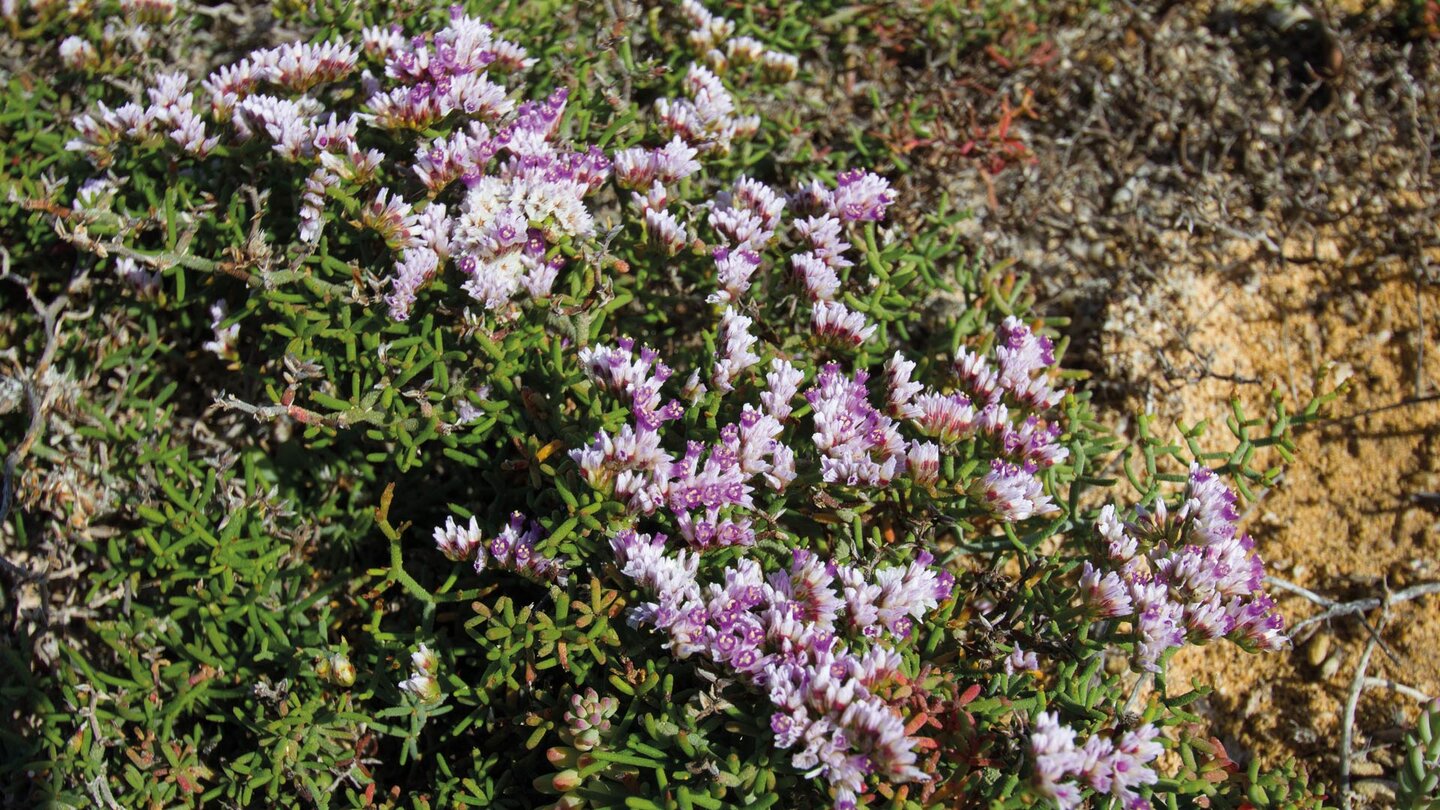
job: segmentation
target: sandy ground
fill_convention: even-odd
[[[1399,260],[1366,266],[1364,288],[1337,291],[1328,274],[1341,272],[1339,258],[1315,263],[1260,268],[1254,290],[1215,277],[1194,279],[1174,296],[1179,318],[1148,333],[1112,330],[1105,341],[1112,361],[1142,375],[1163,374],[1162,366],[1183,367],[1200,358],[1219,374],[1259,381],[1248,385],[1214,377],[1181,383],[1151,403],[1160,413],[1225,420],[1230,397],[1238,397],[1256,412],[1267,389],[1278,389],[1294,402],[1307,397],[1313,386],[1306,374],[1327,364],[1348,377],[1347,394],[1330,409],[1336,417],[1299,432],[1297,457],[1282,481],[1248,511],[1246,523],[1273,575],[1339,601],[1377,595],[1440,578],[1440,515],[1415,496],[1440,491],[1440,400],[1350,417],[1416,397],[1417,382],[1432,395],[1440,378],[1440,346],[1419,318],[1440,308],[1440,292],[1433,286],[1417,287],[1412,269]],[[1290,654],[1255,656],[1224,645],[1187,649],[1176,658],[1171,682],[1182,692],[1192,677],[1215,687],[1207,701],[1211,718],[1232,749],[1272,764],[1291,756],[1312,761],[1323,774],[1336,769],[1342,709],[1369,633],[1353,617],[1305,627]],[[1440,694],[1440,596],[1398,604],[1383,621],[1384,646],[1373,653],[1367,674],[1400,682],[1432,696]],[[1414,718],[1414,699],[1379,688],[1364,691],[1357,716],[1353,774],[1382,777],[1394,764],[1398,728]],[[1307,599],[1272,588],[1291,625],[1320,611]],[[1382,621],[1381,610],[1364,613],[1372,626]],[[1383,805],[1383,786],[1366,783],[1375,793]]]

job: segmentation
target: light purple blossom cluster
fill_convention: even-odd
[[[1049,467],[1068,457],[1068,451],[1056,442],[1061,434],[1057,424],[1043,424],[1037,412],[1053,408],[1064,397],[1065,390],[1052,388],[1047,374],[1055,365],[1052,343],[1013,316],[1006,319],[998,329],[999,344],[995,350],[995,363],[962,346],[952,367],[963,393],[944,394],[929,391],[911,380],[915,364],[897,354],[885,366],[890,390],[889,406],[891,413],[911,420],[921,432],[947,443],[966,440],[982,433],[997,441],[1000,449],[1018,463],[1030,462],[1039,467]],[[1012,413],[1031,411],[1017,426]]]
[[[657,183],[665,188],[699,171],[701,166],[696,159],[698,151],[676,135],[665,146],[653,149],[633,147],[618,151],[614,157],[616,180],[621,187],[634,191],[649,190]]]
[[[328,42],[318,45],[303,43],[287,43],[274,48],[257,50],[238,62],[221,68],[202,83],[211,96],[212,111],[219,117],[226,116],[262,85],[271,84],[287,92],[304,93],[319,85],[338,81],[348,76],[356,68],[357,52],[344,42]]]
[[[681,404],[673,399],[661,406],[660,386],[672,373],[648,347],[635,356],[633,342],[626,339],[617,347],[582,348],[581,361],[588,375],[598,384],[630,400],[633,421],[612,434],[601,430],[590,445],[570,451],[590,485],[611,493],[636,513],[651,514],[664,507],[670,512],[682,537],[695,548],[751,544],[756,540],[751,521],[743,513],[754,508],[754,484],[762,481],[773,490],[782,491],[796,477],[794,452],[778,440],[800,379],[799,373],[783,361],[772,364],[771,387],[762,401],[781,409],[782,417],[767,409],[745,405],[737,422],[720,427],[718,443],[688,442],[684,455],[677,459],[662,446],[661,427],[681,415]],[[741,334],[749,319],[731,314],[738,325],[726,331]],[[734,381],[723,367],[718,366],[716,384]],[[754,359],[745,345],[743,352]]]
[[[758,65],[770,80],[787,81],[794,78],[798,72],[799,63],[796,57],[765,48],[762,43],[748,36],[732,37],[736,26],[732,21],[711,13],[697,0],[682,0],[681,12],[693,28],[688,35],[689,42],[714,70],[723,72],[730,66]]]
[[[758,116],[738,114],[734,98],[716,74],[702,65],[692,63],[683,85],[687,98],[678,99],[660,98],[655,103],[655,112],[666,132],[678,137],[704,154],[721,155],[729,153],[734,141],[749,138],[757,131],[760,123]]]
[[[683,407],[675,399],[661,405],[660,387],[674,372],[658,358],[658,353],[650,347],[643,347],[637,357],[632,339],[620,338],[617,348],[602,346],[583,347],[580,351],[580,360],[588,376],[604,389],[626,397],[631,401],[632,413],[637,423],[645,429],[654,430],[664,422],[678,419],[683,413]]]
[[[798,74],[799,62],[793,56],[768,49],[751,37],[732,37],[736,29],[735,22],[709,12],[699,0],[683,0],[680,6],[681,15],[692,25],[687,40],[708,65],[692,64],[684,82],[686,99],[657,99],[655,111],[665,129],[706,154],[728,154],[735,140],[750,137],[761,123],[757,115],[738,115],[733,97],[717,77],[735,67],[756,65],[767,79],[780,82],[792,80]]]
[[[1113,504],[1103,508],[1097,526],[1105,545],[1107,559],[1099,565],[1084,561],[1079,584],[1084,603],[1101,618],[1130,619],[1137,640],[1136,663],[1152,671],[1166,652],[1187,642],[1198,644],[1224,637],[1258,649],[1277,650],[1288,646],[1281,618],[1272,599],[1263,590],[1264,566],[1249,537],[1238,532],[1235,496],[1212,471],[1196,464],[1191,469],[1184,504],[1172,515],[1159,499],[1154,510],[1128,525],[1120,520]]]
[[[563,565],[557,560],[540,554],[534,547],[545,535],[541,526],[518,512],[512,514],[509,522],[496,537],[486,543],[476,520],[472,517],[468,524],[456,523],[453,517],[447,517],[445,525],[434,530],[433,535],[438,549],[450,559],[457,561],[472,561],[477,573],[491,566],[521,574],[532,579],[563,582],[565,573]]]
[[[1057,509],[1050,497],[1043,490],[1043,486],[1035,473],[1039,470],[1031,461],[1019,465],[995,459],[991,461],[991,470],[982,478],[981,486],[986,505],[996,514],[1007,520],[1014,521],[1024,520],[1034,515],[1050,513]]]
[[[752,351],[757,339],[748,331],[754,321],[747,316],[741,315],[731,306],[726,306],[721,321],[719,354],[710,380],[717,390],[724,392],[732,391],[734,382],[744,370],[758,363],[761,358]]]
[[[847,348],[857,348],[865,343],[876,331],[876,326],[867,322],[863,314],[851,310],[842,303],[831,300],[816,300],[811,309],[813,334],[820,342]]]
[[[713,202],[709,222],[718,234],[735,250],[757,252],[762,250],[772,242],[786,206],[785,199],[764,183],[742,176],[731,189],[718,194]]]
[[[633,147],[618,151],[613,158],[616,181],[623,188],[632,190],[632,201],[642,214],[649,240],[670,255],[678,253],[690,239],[686,228],[668,207],[670,201],[668,187],[700,170],[697,150],[677,135],[662,147],[652,149]]]
[[[466,117],[493,120],[510,112],[513,107],[504,87],[489,79],[490,69],[517,71],[526,69],[534,63],[519,46],[494,36],[492,27],[461,13],[458,6],[452,8],[451,25],[436,34],[428,43],[422,36],[406,41],[396,31],[373,28],[364,33],[367,50],[385,60],[385,75],[399,84],[387,91],[374,84],[368,103],[375,124],[387,129],[425,129],[458,111]]]
[[[550,251],[561,240],[590,237],[596,229],[585,199],[606,183],[611,162],[597,147],[574,151],[555,141],[568,94],[562,88],[541,102],[514,103],[508,90],[491,79],[496,70],[522,71],[534,63],[521,47],[496,36],[491,27],[452,8],[448,25],[430,35],[405,38],[395,28],[365,31],[363,53],[384,63],[384,77],[360,72],[368,112],[342,114],[314,94],[322,87],[351,77],[359,67],[360,51],[338,40],[317,45],[294,43],[258,50],[236,63],[219,68],[201,84],[209,95],[209,117],[228,126],[234,142],[264,140],[281,159],[309,168],[300,197],[299,237],[311,245],[321,239],[329,189],[341,181],[362,184],[372,181],[386,155],[358,144],[362,124],[388,130],[451,126],[452,131],[420,146],[409,167],[434,197],[458,179],[467,189],[456,211],[438,203],[412,202],[386,187],[370,193],[359,218],[395,251],[396,265],[385,300],[393,319],[408,319],[419,291],[452,261],[464,277],[461,287],[485,309],[506,312],[518,292],[540,299],[548,295],[563,264]],[[214,150],[223,136],[211,135],[182,74],[165,74],[147,91],[151,104],[129,103],[113,110],[102,104],[74,121],[80,134],[69,145],[103,166],[119,141],[158,143],[163,137],[201,158]],[[650,155],[645,170],[655,183],[677,180],[698,169],[695,149],[678,140]],[[678,250],[676,233],[664,237]]]
[[[907,445],[894,421],[869,404],[865,384],[869,374],[861,369],[849,378],[840,372],[839,364],[829,363],[823,368],[804,398],[811,404],[815,430],[812,438],[821,455],[821,470],[824,481],[852,485],[884,486],[905,469]]]
[[[166,139],[190,154],[199,157],[207,156],[219,142],[218,136],[207,136],[207,127],[195,109],[194,95],[186,89],[189,80],[182,74],[161,74],[154,85],[147,89],[148,105],[130,102],[112,110],[102,102],[97,102],[97,112],[78,115],[73,122],[79,135],[67,143],[67,150],[83,152],[97,167],[110,163],[110,150],[122,140],[155,146]]]
[[[791,199],[796,209],[812,214],[793,223],[805,249],[790,256],[794,276],[811,301],[812,332],[820,342],[844,348],[856,348],[868,341],[877,329],[866,318],[835,299],[841,287],[840,273],[854,265],[844,254],[851,246],[842,233],[846,223],[882,220],[895,198],[887,180],[868,172],[850,169],[839,176],[837,188],[829,189],[817,179],[802,188]]]
[[[1153,807],[1151,801],[1140,794],[1137,788],[1157,783],[1158,777],[1150,765],[1165,749],[1157,740],[1160,731],[1148,723],[1115,737],[1093,736],[1077,746],[1075,731],[1061,723],[1056,713],[1042,712],[1035,719],[1029,742],[1030,753],[1033,758],[1035,784],[1041,794],[1056,801],[1063,810],[1081,807],[1083,785],[1102,795],[1109,795],[1120,801],[1127,810],[1147,810]]]
[[[863,222],[878,222],[885,218],[887,209],[897,198],[888,180],[879,175],[860,169],[849,169],[837,176],[835,189],[829,188],[819,180],[813,180],[796,194],[796,203],[804,210],[834,218],[844,223]]]
[[[990,441],[997,453],[979,487],[984,502],[997,516],[1014,521],[1055,511],[1056,507],[1044,490],[1037,473],[1067,459],[1070,452],[1060,442],[1060,425],[1042,420],[1041,414],[1059,403],[1065,391],[1052,388],[1047,377],[1055,362],[1052,343],[1012,316],[1000,326],[994,363],[963,347],[952,368],[963,392],[944,393],[927,389],[912,379],[916,365],[898,352],[885,365],[888,413],[906,420],[922,434],[946,446],[981,437]]]
[[[917,767],[914,746],[899,712],[872,690],[899,672],[900,656],[884,639],[907,637],[914,623],[951,596],[954,579],[924,552],[907,566],[878,569],[870,578],[857,568],[826,561],[804,550],[795,550],[790,568],[765,576],[757,562],[745,559],[724,570],[721,583],[701,585],[697,579],[699,557],[692,552],[666,553],[664,535],[651,536],[626,529],[613,537],[611,544],[622,572],[655,599],[631,609],[631,623],[650,624],[667,633],[669,650],[679,658],[699,656],[766,694],[774,708],[769,722],[778,748],[793,749],[792,765],[829,782],[836,808],[853,808],[869,776],[894,783],[927,780]],[[871,639],[864,653],[849,648],[844,635]]]
[[[854,264],[843,254],[852,247],[842,234],[842,222],[830,213],[796,220],[795,228],[810,249],[790,257],[794,272],[811,301],[832,300],[840,288],[840,279],[838,273]]]
[[[460,270],[468,277],[463,288],[490,309],[499,308],[522,287],[533,297],[547,296],[561,266],[558,259],[546,259],[551,246],[565,239],[588,237],[594,233],[594,220],[583,200],[601,186],[609,176],[610,161],[596,148],[581,152],[564,152],[551,143],[566,101],[565,91],[559,90],[542,104],[522,104],[515,120],[497,135],[509,156],[495,175],[462,176],[469,188],[454,228]]]

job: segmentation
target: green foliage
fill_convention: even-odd
[[[1399,771],[1397,806],[1423,810],[1440,806],[1440,732],[1440,704],[1433,701],[1422,709],[1415,727],[1404,738],[1403,763]]]

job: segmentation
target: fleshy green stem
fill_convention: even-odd
[[[390,542],[390,568],[388,572],[388,579],[399,584],[414,597],[426,603],[432,611],[437,599],[404,570],[401,546],[401,535],[409,524],[403,524],[398,528],[391,525],[388,519],[388,512],[393,498],[394,484],[390,482],[382,495],[380,505],[376,510],[375,517],[380,530]]]

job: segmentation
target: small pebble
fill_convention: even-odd
[[[1334,677],[1338,671],[1344,657],[1343,651],[1335,650],[1320,666],[1319,672],[1321,679],[1327,681]]]

